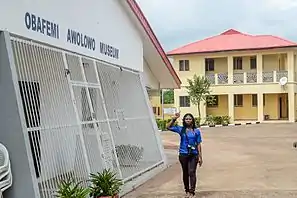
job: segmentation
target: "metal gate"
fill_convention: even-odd
[[[139,73],[130,71],[96,60],[28,41],[12,37],[12,43],[19,84],[19,93],[21,97],[27,128],[24,132],[29,138],[27,143],[31,149],[28,153],[32,162],[32,169],[36,171],[32,177],[38,186],[40,196],[45,198],[54,197],[58,182],[68,177],[72,177],[80,181],[87,181],[89,174],[100,171],[104,168],[110,168],[117,171],[118,175],[126,181],[135,176],[163,161],[161,151],[155,133],[144,90]]]

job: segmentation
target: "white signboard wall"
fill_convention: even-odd
[[[164,114],[171,115],[175,115],[173,114],[177,113],[177,109],[174,107],[170,107],[172,108],[164,108]]]
[[[6,30],[10,32],[30,39],[35,40],[65,49],[88,56],[89,56],[139,71],[143,71],[142,65],[143,63],[143,50],[141,37],[128,17],[118,0],[25,0],[0,0],[0,30]]]

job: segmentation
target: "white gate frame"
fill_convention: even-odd
[[[140,175],[143,174],[160,166],[163,164],[164,166],[161,170],[160,168],[160,172],[166,168],[167,168],[167,158],[164,151],[162,141],[159,132],[158,127],[154,118],[154,115],[152,110],[149,104],[150,101],[149,100],[148,94],[145,88],[145,85],[142,73],[138,72],[133,72],[133,73],[138,75],[140,80],[140,82],[145,99],[149,114],[149,116],[151,119],[152,124],[155,136],[159,149],[161,156],[162,159],[160,161],[153,165],[147,168],[136,173],[131,176],[124,179],[123,182],[126,183]],[[144,182],[156,175],[151,175],[151,177],[147,178],[144,180],[141,181]],[[135,186],[138,186],[142,184],[139,184]]]
[[[83,150],[83,154],[85,159],[86,166],[88,174],[90,174],[91,173],[90,166],[87,154],[87,150],[86,149],[81,126],[81,122],[79,116],[78,110],[76,106],[76,103],[75,96],[71,82],[70,76],[68,75],[66,75],[67,81],[68,81],[68,85],[70,92],[71,97],[74,109],[77,122],[79,125],[79,134],[82,145]],[[62,52],[63,54],[63,60],[66,71],[67,70],[69,69],[66,58],[66,52]]]
[[[114,152],[112,152],[115,158],[118,171],[120,178],[123,178],[122,173],[121,171],[119,162],[115,148],[115,143],[112,132],[112,129],[110,125],[110,121],[108,115],[106,104],[104,97],[104,95],[102,89],[100,78],[98,74],[97,65],[95,60],[93,60],[93,61],[95,68],[95,72],[96,78],[98,82],[99,86],[100,95],[102,99],[104,114],[106,118],[108,126],[109,131],[109,135],[111,139],[113,149],[111,150]]]
[[[98,146],[102,162],[103,162],[103,166],[107,167],[107,165],[104,159],[104,155],[103,148],[101,143],[100,132],[97,125],[95,124],[96,120],[94,120],[94,110],[90,96],[89,89],[89,87],[88,86],[84,86],[82,87],[86,88],[86,93],[88,104],[89,106],[92,119],[92,124],[95,129],[96,136],[97,138]],[[83,80],[86,84],[88,84],[83,67],[82,57],[81,56],[77,56],[79,57],[79,61],[82,74]],[[93,65],[94,67],[96,66],[94,65]]]
[[[147,107],[149,111],[150,116],[152,123],[155,134],[155,138],[156,138],[160,153],[161,153],[162,161],[163,162],[166,167],[168,163],[166,155],[164,151],[164,149],[162,141],[158,127],[155,119],[153,111],[150,105],[150,102],[148,94],[145,88],[146,87],[144,81],[143,73],[139,72],[139,76],[141,85],[142,87],[143,93],[145,97]]]

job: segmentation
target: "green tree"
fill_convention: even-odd
[[[174,102],[174,91],[172,90],[167,90],[163,92],[164,96],[164,104],[173,104]]]
[[[173,104],[174,102],[174,91],[172,90],[163,90],[164,100],[164,102],[163,100],[164,104]],[[162,89],[160,92],[160,103],[162,103]]]
[[[191,102],[195,105],[197,105],[199,118],[201,118],[201,113],[200,106],[203,101],[206,103],[211,104],[213,103],[215,99],[210,94],[210,83],[207,78],[206,78],[203,76],[197,76],[196,73],[193,77],[193,79],[187,79],[188,84],[190,84],[186,87],[188,91],[188,92]]]

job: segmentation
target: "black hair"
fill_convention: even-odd
[[[183,120],[183,127],[188,127],[185,121],[185,119],[188,115],[189,116],[192,118],[192,128],[195,129],[197,128],[195,123],[195,119],[193,115],[190,113],[186,113],[183,117],[182,122]]]

